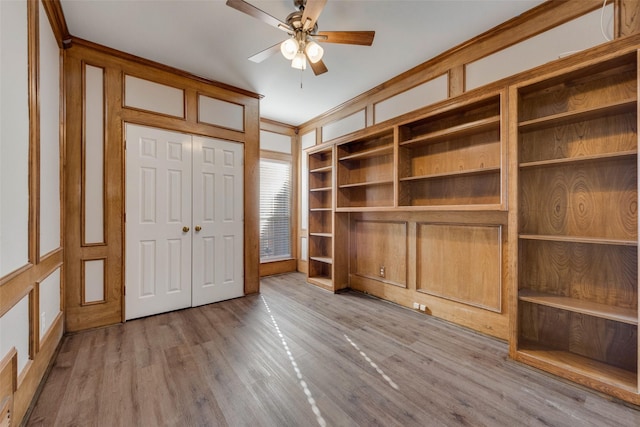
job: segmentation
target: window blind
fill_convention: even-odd
[[[273,260],[291,258],[291,161],[276,160],[261,158],[260,163],[260,255],[261,261],[269,261]]]

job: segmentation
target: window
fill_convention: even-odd
[[[291,160],[285,160],[262,157],[260,161],[260,257],[262,262],[275,260],[288,259],[292,257],[291,250]]]

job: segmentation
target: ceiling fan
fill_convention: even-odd
[[[304,70],[308,61],[315,75],[319,75],[328,71],[322,59],[324,50],[317,42],[348,44],[368,46],[372,45],[375,31],[318,31],[317,20],[328,0],[293,0],[294,5],[298,10],[288,15],[285,23],[243,0],[227,0],[226,5],[288,33],[290,37],[284,41],[268,48],[250,57],[249,60],[259,63],[279,51],[291,62],[293,68]]]

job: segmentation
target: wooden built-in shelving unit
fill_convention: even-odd
[[[335,214],[334,209],[334,146],[328,146],[314,147],[308,154],[309,180],[309,210],[308,243],[308,281],[330,291],[336,291],[346,286],[346,270],[343,266],[344,260],[343,248],[347,245],[339,239],[346,239],[345,224],[346,218]]]
[[[394,207],[394,144],[393,129],[389,128],[337,145],[336,149],[338,158],[337,182],[338,180],[337,209],[342,210],[367,208]]]
[[[637,108],[638,74],[636,51],[597,62],[591,62],[551,77],[538,79],[512,89],[513,102],[517,102],[516,132],[517,138],[517,197],[518,247],[517,296],[512,355],[524,362],[632,402],[640,403],[638,383],[638,321]]]
[[[399,205],[408,207],[421,206],[440,206],[472,208],[476,205],[480,205],[480,209],[486,209],[491,205],[500,209],[502,200],[501,194],[502,186],[501,172],[503,160],[501,145],[501,94],[495,94],[485,98],[480,98],[399,126],[399,161],[398,165],[399,185]]]
[[[321,286],[333,290],[348,286],[409,306],[423,300],[432,314],[508,340],[513,358],[625,400],[640,405],[638,342],[638,52],[631,47],[621,51],[612,46],[605,55],[577,57],[555,64],[545,76],[544,67],[504,86],[472,91],[393,120],[346,135],[309,150],[310,162],[310,283],[322,279]],[[349,240],[348,251],[336,242]]]

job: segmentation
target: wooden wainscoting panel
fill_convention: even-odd
[[[417,290],[441,297],[497,312],[501,311],[502,268],[501,225],[467,225],[419,223],[417,227],[416,251],[417,255]]]
[[[0,362],[0,426],[12,425],[13,411],[13,396],[16,386],[17,353],[14,347]]]
[[[363,221],[357,220],[352,223],[354,238],[352,256],[351,273],[360,276],[383,282],[387,284],[403,287],[407,287],[407,235],[408,223],[403,221]]]

